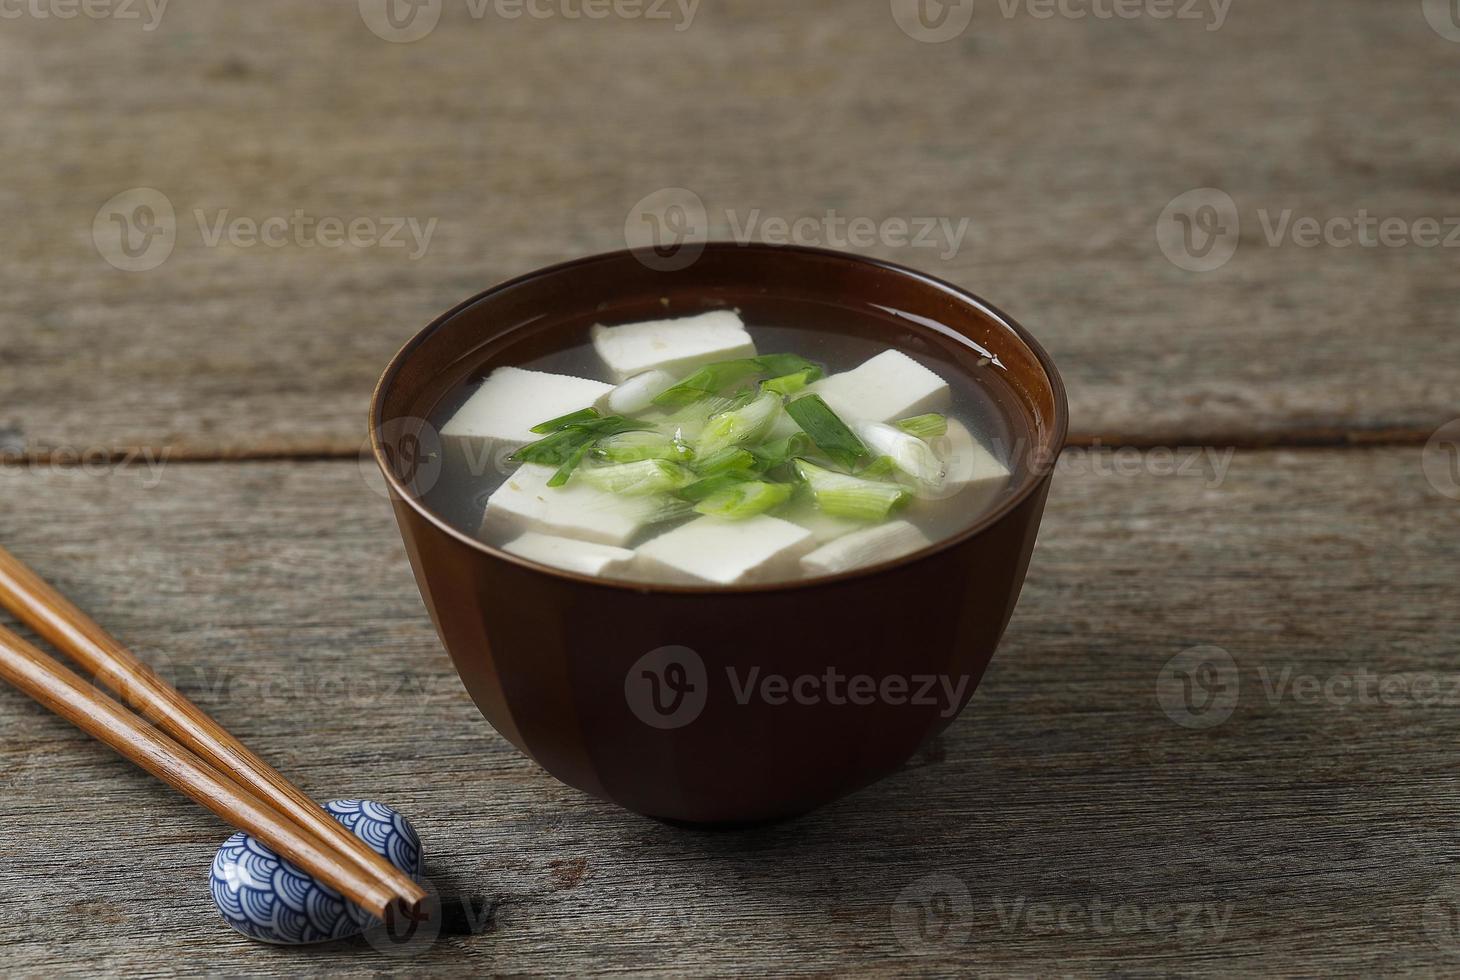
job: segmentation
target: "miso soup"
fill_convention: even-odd
[[[889,311],[780,299],[752,309],[750,303],[648,319],[625,318],[605,309],[554,350],[528,343],[474,372],[439,403],[430,421],[439,432],[444,459],[439,480],[423,494],[423,502],[463,531],[521,558],[583,574],[640,582],[722,586],[770,583],[848,572],[916,552],[977,522],[1012,494],[1026,466],[1034,427],[996,357],[978,350],[949,355],[950,334],[898,318]]]

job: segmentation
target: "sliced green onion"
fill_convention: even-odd
[[[860,471],[858,475],[865,479],[880,479],[894,476],[898,471],[894,461],[890,456],[879,456],[874,459]]]
[[[631,431],[608,436],[599,440],[593,448],[592,453],[595,458],[615,463],[627,463],[656,459],[683,462],[693,458],[693,451],[684,443],[667,434],[650,431]]]
[[[746,481],[719,491],[700,501],[694,508],[697,513],[733,520],[743,520],[771,509],[788,501],[793,493],[790,484]]]
[[[748,448],[748,452],[754,456],[759,467],[765,470],[771,469],[807,452],[812,446],[810,438],[802,431],[788,437]]]
[[[879,423],[863,423],[858,426],[857,433],[864,443],[879,456],[888,458],[899,473],[906,474],[922,491],[936,491],[943,485],[946,469],[943,463],[928,443],[896,426]]]
[[[593,442],[590,437],[579,444],[561,464],[553,476],[548,480],[547,487],[560,487],[565,485],[569,480],[573,472],[583,460]]]
[[[695,471],[700,477],[705,478],[735,471],[754,471],[758,465],[757,455],[740,447],[729,447],[706,457],[702,457],[694,466]]]
[[[698,502],[737,485],[746,482],[744,474],[738,473],[720,475],[701,480],[679,490],[676,495],[686,501]]]
[[[839,465],[850,470],[857,461],[869,455],[867,448],[844,422],[837,416],[820,396],[812,394],[797,399],[786,406],[786,410],[818,447],[823,452]]]
[[[816,369],[807,369],[768,380],[762,383],[762,388],[786,396],[793,394],[803,389],[808,384],[818,378],[821,372]]]
[[[656,396],[653,401],[655,405],[667,408],[679,408],[712,396],[740,381],[760,373],[763,370],[755,357],[717,362],[703,366],[685,379]]]
[[[817,466],[803,459],[795,461],[797,473],[809,486],[817,507],[827,514],[867,521],[884,521],[893,510],[911,498],[905,489],[895,484],[874,481],[852,476]]]
[[[945,415],[930,413],[901,420],[896,423],[897,427],[920,439],[927,440],[942,437],[947,433],[948,421]]]
[[[654,404],[666,408],[679,408],[717,394],[736,383],[758,376],[782,377],[804,371],[813,372],[812,380],[821,376],[821,369],[812,362],[793,354],[772,354],[705,364],[688,377],[655,397]]]
[[[728,447],[755,442],[762,438],[771,430],[783,410],[781,397],[768,391],[745,405],[711,418],[707,423],[696,446],[696,454],[701,457],[708,457]]]
[[[571,425],[597,419],[601,416],[598,411],[590,407],[545,422],[531,428],[530,431],[535,434],[547,434],[556,432]]]
[[[694,474],[676,463],[660,459],[651,459],[635,462],[578,468],[576,478],[601,490],[627,496],[640,496],[682,489],[694,481]]]
[[[587,444],[597,439],[623,432],[648,428],[647,424],[618,416],[609,416],[582,422],[569,424],[543,439],[520,448],[508,458],[513,462],[527,462],[555,466],[565,463]]]
[[[754,359],[764,374],[774,377],[780,377],[805,371],[811,372],[813,376],[810,380],[816,380],[822,376],[822,369],[813,362],[794,354],[772,354],[760,356]]]

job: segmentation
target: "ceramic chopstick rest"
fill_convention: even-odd
[[[252,939],[280,945],[302,945],[340,939],[359,934],[376,921],[373,916],[342,898],[336,890],[320,883],[247,834],[238,831],[216,853],[210,873],[210,890],[215,904],[229,926]],[[423,870],[423,850],[417,833],[406,818],[388,805],[366,800],[336,800],[323,805],[327,813],[397,867],[419,880]]]

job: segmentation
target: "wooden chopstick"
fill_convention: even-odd
[[[398,897],[377,875],[367,873],[340,854],[336,848],[266,804],[65,667],[6,628],[0,626],[0,677],[164,782],[220,816],[231,825],[250,834],[366,910],[382,918]]]
[[[414,910],[426,897],[425,891],[407,874],[389,863],[327,814],[319,805],[235,738],[188,699],[160,679],[140,659],[5,549],[0,548],[0,603],[12,613],[208,765],[235,781],[257,803],[275,809],[279,816],[327,844],[362,876]],[[378,912],[361,901],[362,907]]]

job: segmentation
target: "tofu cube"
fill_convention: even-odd
[[[596,324],[591,331],[594,347],[609,369],[614,379],[620,383],[644,372],[660,369],[681,378],[703,364],[723,360],[755,356],[756,348],[739,315],[731,310],[721,310],[685,318],[650,321],[611,327]]]
[[[494,464],[511,452],[542,437],[529,431],[535,425],[591,406],[613,389],[613,385],[591,380],[512,367],[502,367],[493,371],[441,429],[442,447],[449,463],[466,467],[466,472],[478,477],[494,472]]]
[[[925,413],[946,410],[952,396],[948,384],[938,375],[910,357],[897,351],[889,350],[870,359],[852,370],[831,376],[808,387],[808,392],[820,395],[834,412],[845,417],[874,422],[891,422]]]
[[[946,435],[933,441],[932,445],[947,467],[942,496],[948,496],[969,489],[975,489],[991,497],[1008,482],[1012,475],[1009,467],[978,440],[967,427],[957,420],[949,418]]]
[[[540,563],[584,574],[599,576],[622,573],[635,559],[635,552],[623,548],[529,531],[502,546],[504,551]]]
[[[499,539],[511,534],[529,531],[616,546],[623,546],[660,513],[661,503],[652,496],[640,497],[621,496],[600,490],[575,479],[561,487],[548,487],[548,482],[557,471],[552,467],[528,463],[515,470],[488,499],[480,532],[484,539]]]
[[[650,540],[637,550],[641,574],[667,577],[676,580],[727,585],[758,582],[795,575],[798,560],[815,546],[815,540],[810,531],[786,521],[763,514],[741,521],[730,521],[710,516],[701,517]]]
[[[811,575],[835,574],[863,566],[897,558],[927,546],[932,542],[922,530],[909,522],[899,520],[870,527],[842,536],[810,553],[801,559],[802,568]]]

